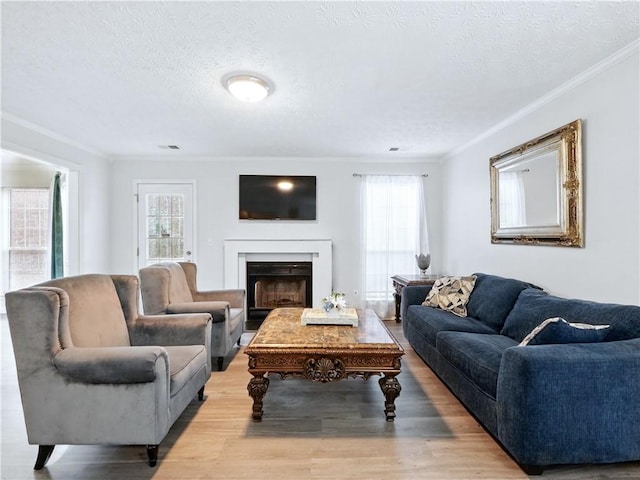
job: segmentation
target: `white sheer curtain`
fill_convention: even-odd
[[[362,275],[363,296],[366,308],[371,308],[382,318],[388,318],[394,315],[393,291],[390,277],[395,274],[417,273],[415,254],[429,252],[425,203],[422,176],[363,175],[361,186],[361,197]]]
[[[499,221],[501,227],[514,227],[526,225],[526,212],[524,182],[522,171],[511,171],[507,172],[501,172],[499,176],[499,208],[500,216]]]

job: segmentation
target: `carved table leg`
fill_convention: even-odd
[[[386,421],[393,422],[396,416],[395,411],[395,399],[400,395],[401,387],[395,375],[389,375],[385,374],[379,381],[380,386],[385,397],[385,407]]]
[[[249,393],[249,396],[253,398],[253,410],[252,417],[254,421],[261,421],[263,413],[262,406],[263,408],[263,399],[267,391],[269,384],[269,379],[261,374],[254,374],[254,377],[250,381],[247,388]]]
[[[401,295],[402,287],[398,285],[394,285],[395,287],[395,291],[393,295],[394,296],[395,310],[395,319],[396,323],[400,323],[401,321]]]

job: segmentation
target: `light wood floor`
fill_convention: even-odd
[[[273,376],[265,400],[264,417],[261,423],[251,422],[251,401],[247,393],[246,358],[241,349],[225,362],[226,371],[213,373],[206,389],[207,398],[203,403],[193,401],[161,444],[157,468],[148,468],[144,446],[58,446],[47,466],[40,472],[32,471],[38,448],[27,443],[6,317],[0,319],[2,371],[1,440],[1,479],[118,480],[266,479],[270,480],[449,479],[482,479],[503,480],[528,478],[467,412],[408,346],[398,325],[392,322],[386,323],[407,350],[399,380],[403,389],[397,401],[397,420],[393,423],[386,422],[383,413],[383,397],[376,380],[351,379],[333,384],[316,384],[297,379],[280,380]],[[568,480],[640,479],[640,462],[619,465],[558,467],[546,471],[541,479]],[[244,335],[243,344],[251,337]]]

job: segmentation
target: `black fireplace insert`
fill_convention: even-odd
[[[312,262],[247,262],[247,306],[248,310],[247,320],[261,322],[272,309],[284,307],[311,307],[312,301]]]

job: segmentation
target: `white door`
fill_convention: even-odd
[[[194,232],[194,183],[190,182],[183,183],[137,183],[137,253],[138,269],[154,263],[166,261],[194,261],[195,255],[193,242]]]

